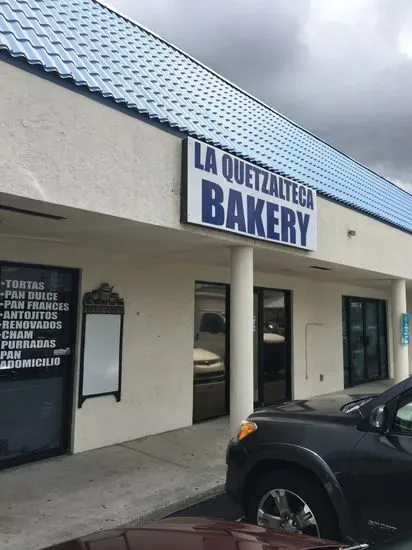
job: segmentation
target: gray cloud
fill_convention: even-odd
[[[165,38],[328,142],[398,183],[412,183],[412,157],[410,150],[412,131],[412,102],[410,97],[412,86],[412,3],[408,0],[272,0],[211,0],[207,2],[189,2],[185,0],[152,0],[148,2],[137,2],[133,0],[109,0],[113,6]]]

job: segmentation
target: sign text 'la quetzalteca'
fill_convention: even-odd
[[[317,212],[316,191],[302,184],[289,180],[202,142],[190,138],[185,141],[186,171],[182,193],[182,222],[221,230],[258,239],[296,247],[308,250],[317,250],[317,237],[316,216]]]

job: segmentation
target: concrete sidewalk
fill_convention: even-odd
[[[394,385],[396,383],[392,378],[387,380],[382,380],[359,385],[354,387],[344,389],[337,392],[326,394],[320,396],[325,397],[343,394],[359,395],[366,394],[379,394],[385,391]]]
[[[225,452],[229,434],[229,418],[195,425],[191,427],[76,455],[61,457],[0,472],[0,548],[7,550],[33,550],[75,537],[133,522],[159,518],[214,495],[222,491],[225,477]]]

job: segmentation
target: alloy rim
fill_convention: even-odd
[[[260,501],[257,514],[257,525],[262,526],[285,530],[285,531],[304,534],[319,537],[320,533],[317,521],[312,511],[306,502],[294,492],[284,489],[273,489],[264,495]]]

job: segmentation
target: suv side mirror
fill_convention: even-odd
[[[369,419],[369,423],[372,428],[380,433],[384,433],[387,428],[387,421],[388,417],[386,405],[379,405],[371,411]]]

